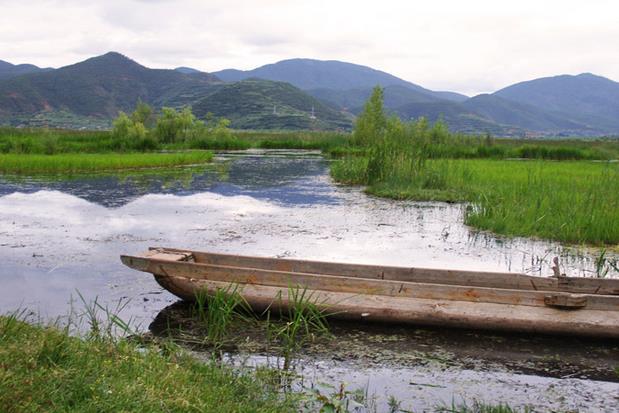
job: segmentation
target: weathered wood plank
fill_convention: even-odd
[[[412,324],[510,331],[524,331],[536,333],[585,335],[599,337],[619,338],[619,312],[595,310],[570,311],[560,310],[549,307],[535,307],[527,306],[428,299],[317,291],[313,298],[334,317],[350,319],[387,322],[408,323]],[[249,284],[242,287],[241,294],[256,311],[262,311],[269,307],[273,309],[287,305],[288,288]],[[165,288],[178,296],[190,299],[198,288],[214,291],[218,288],[226,288],[229,284],[225,282],[169,276],[156,276],[156,280]],[[281,297],[281,303],[273,297]]]
[[[411,282],[335,276],[331,275],[298,273],[250,268],[244,268],[186,262],[173,262],[151,258],[145,263],[138,265],[141,270],[155,274],[242,284],[257,284],[284,287],[300,286],[312,290],[405,297],[441,300],[479,302],[543,307],[549,305],[546,299],[548,291],[523,290]],[[619,296],[585,295],[587,308],[593,309],[619,311]],[[569,297],[572,293],[552,292],[555,297]]]
[[[577,277],[540,277],[514,273],[483,272],[419,268],[352,264],[290,259],[281,259],[221,254],[182,250],[170,248],[153,248],[173,252],[191,253],[197,263],[275,270],[279,271],[334,275],[359,278],[417,282],[484,287],[507,288],[526,290],[552,290],[568,292],[610,295],[619,295],[619,280],[609,279],[596,279]]]

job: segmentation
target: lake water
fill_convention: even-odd
[[[0,313],[26,307],[46,319],[66,314],[80,293],[87,301],[95,300],[113,308],[121,299],[127,302],[122,314],[146,329],[153,319],[176,299],[157,285],[149,274],[135,272],[120,264],[119,254],[140,252],[151,246],[165,246],[227,253],[408,266],[517,272],[549,276],[552,257],[558,256],[567,275],[594,276],[597,252],[565,247],[555,243],[525,239],[508,239],[475,231],[462,224],[463,206],[440,203],[397,202],[365,196],[360,189],[335,186],[328,176],[328,162],[312,152],[252,151],[219,155],[215,166],[132,173],[121,176],[27,177],[0,176]],[[495,400],[513,393],[516,404],[525,404],[529,393],[538,406],[546,397],[547,406],[571,407],[584,403],[600,407],[605,403],[619,410],[619,384],[581,379],[543,378],[502,369],[464,369],[460,366],[442,376],[432,369],[433,381],[443,381],[442,387],[414,386],[415,401],[412,406],[422,409],[440,402],[452,403],[448,396]],[[390,383],[390,372],[398,367],[357,366],[351,361],[316,360],[316,364],[329,366],[330,383],[342,379],[356,385],[371,382],[371,390],[384,395],[383,386],[392,387],[398,395],[406,395],[407,382],[424,383],[423,371],[409,366]],[[411,380],[410,374],[423,376]],[[619,276],[611,270],[607,276]],[[552,397],[546,390],[550,385]]]

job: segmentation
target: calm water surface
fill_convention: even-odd
[[[79,293],[88,300],[95,299],[111,307],[121,300],[128,300],[122,316],[132,318],[145,330],[158,313],[177,300],[157,285],[149,274],[139,273],[124,267],[118,259],[121,253],[137,253],[151,246],[165,246],[218,252],[363,263],[442,268],[519,272],[537,275],[551,275],[550,262],[557,255],[568,275],[594,276],[596,252],[563,247],[555,243],[522,239],[507,239],[474,231],[462,224],[462,206],[439,203],[396,202],[368,197],[357,188],[338,187],[328,177],[328,162],[315,154],[269,151],[221,154],[215,166],[127,174],[121,177],[101,175],[58,178],[0,176],[0,313],[27,307],[46,319],[66,314],[71,300]],[[599,407],[604,400],[619,411],[619,388],[616,384],[579,380],[575,382],[545,378],[527,379],[515,374],[460,369],[443,376],[446,391],[438,391],[436,387],[416,386],[414,392],[425,395],[413,407],[424,408],[455,394],[466,399],[512,394],[518,403],[526,403],[526,388],[536,389],[551,386],[560,406],[577,406],[584,391]],[[399,381],[389,382],[389,368],[336,365],[328,368],[330,382],[341,378],[358,385],[367,380],[378,395],[383,394],[383,382],[400,396],[412,391],[405,382],[423,383],[424,378],[410,379],[407,374],[422,374],[421,370],[411,370]],[[479,384],[494,381],[494,387]]]

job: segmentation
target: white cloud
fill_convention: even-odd
[[[502,2],[482,0],[433,2],[344,0],[338,1],[250,0],[108,1],[47,0],[31,1],[0,0],[0,59],[17,63],[28,62],[43,66],[61,66],[111,50],[119,51],[148,66],[155,67],[191,66],[208,72],[231,67],[247,69],[286,58],[301,57],[342,60],[366,65],[389,72],[429,88],[474,93],[494,90],[514,82],[552,74],[591,72],[619,80],[619,61],[616,57],[616,41],[619,37],[619,6],[614,1],[600,0],[585,3],[569,0]]]

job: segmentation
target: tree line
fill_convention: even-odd
[[[189,106],[178,110],[170,107],[163,107],[158,115],[152,107],[146,103],[139,101],[131,115],[121,111],[118,116],[113,122],[112,136],[120,142],[123,147],[143,150],[156,149],[161,144],[185,143],[197,148],[203,140],[229,140],[233,138],[230,128],[230,120],[223,118],[216,118],[209,113],[204,121],[197,119]]]

